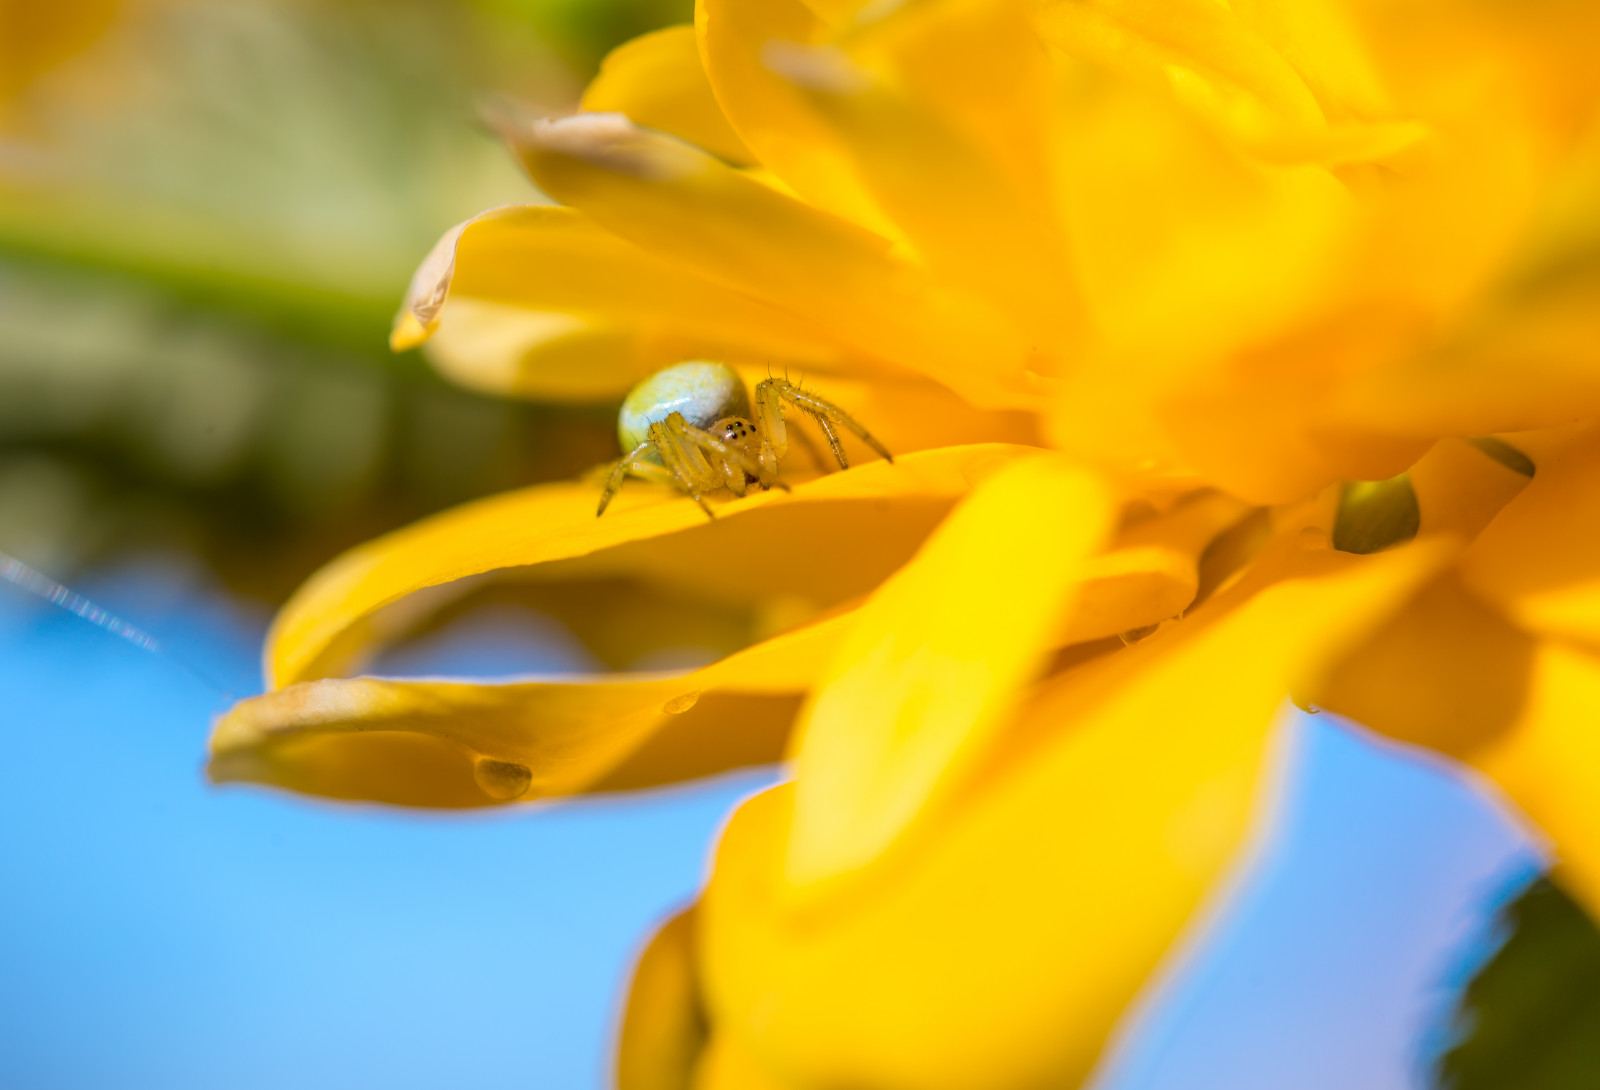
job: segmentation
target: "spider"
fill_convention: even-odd
[[[723,362],[687,361],[659,370],[636,385],[626,398],[619,415],[618,434],[625,455],[614,465],[598,505],[597,516],[603,513],[627,475],[673,485],[693,498],[709,517],[716,517],[702,494],[725,487],[738,496],[745,495],[750,484],[788,489],[777,477],[778,465],[788,452],[789,434],[784,421],[784,405],[799,409],[817,421],[841,469],[848,468],[848,462],[836,428],[846,428],[891,463],[891,453],[846,412],[785,379],[769,378],[755,386],[753,415],[750,397],[739,374]],[[801,432],[794,433],[799,440],[809,443]]]

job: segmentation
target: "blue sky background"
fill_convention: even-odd
[[[632,955],[656,918],[693,895],[722,814],[769,778],[758,773],[628,799],[455,817],[328,805],[256,790],[208,788],[199,774],[209,722],[226,697],[174,666],[0,583],[0,1086],[9,1090],[449,1087],[479,1085],[589,1089],[604,1084],[609,1036]],[[1170,988],[1134,1019],[1095,1090],[1407,1090],[1424,1086],[1424,1059],[1439,1043],[1450,998],[1494,942],[1487,914],[1538,869],[1537,855],[1498,808],[1435,766],[1376,747],[1323,718],[1299,718],[1282,829],[1212,934]],[[79,589],[164,639],[173,652],[234,693],[254,691],[264,615],[243,610],[179,565],[152,563],[106,575]],[[465,635],[431,649],[437,666],[469,664],[492,674],[516,647],[502,625],[492,647]]]

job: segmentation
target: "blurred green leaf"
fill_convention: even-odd
[[[504,92],[557,111],[576,103],[582,70],[607,49],[604,11],[637,28],[647,4],[592,4],[588,53],[553,47],[545,30],[568,16],[473,0],[347,0],[334,4],[273,0],[168,0],[132,5],[77,57],[64,59],[18,103],[25,124],[0,135],[0,546],[61,577],[116,550],[173,546],[205,555],[235,587],[277,598],[337,550],[439,508],[501,489],[577,473],[615,454],[611,413],[506,403],[447,387],[414,352],[396,357],[387,349],[387,327],[415,267],[445,228],[484,208],[538,196],[475,116],[481,96]]]
[[[404,0],[314,4],[240,0],[226,4],[175,0],[158,6],[135,6],[94,48],[63,68],[29,100],[27,137],[0,144],[0,249],[13,255],[128,273],[199,305],[232,307],[305,337],[378,351],[411,272],[443,230],[487,206],[537,197],[498,144],[475,120],[477,98],[500,91],[562,101],[577,94],[575,77],[530,31],[519,35],[466,5]]]
[[[1600,930],[1577,904],[1548,879],[1541,879],[1503,911],[1509,934],[1505,944],[1468,986],[1455,1018],[1463,1036],[1441,1060],[1435,1076],[1440,1090],[1587,1090],[1600,1086]]]

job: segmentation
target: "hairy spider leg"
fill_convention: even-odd
[[[673,475],[662,465],[645,460],[644,455],[654,444],[647,438],[615,464],[609,476],[596,513],[598,518],[602,514],[620,488],[622,482],[629,474],[657,483],[674,484]]]
[[[649,424],[648,434],[667,469],[671,472],[678,487],[692,498],[708,516],[714,518],[714,514],[702,495],[723,485],[721,474],[711,466],[701,451],[681,431],[688,426],[681,413],[673,412],[663,421]]]
[[[787,453],[787,438],[782,416],[782,403],[789,403],[812,416],[821,426],[841,469],[848,468],[848,460],[832,425],[844,426],[889,462],[893,461],[893,455],[853,417],[835,405],[784,380],[768,379],[757,385],[755,400],[758,421],[771,444],[771,452],[776,461]],[[767,461],[768,447],[764,444],[762,454],[763,464]]]
[[[837,433],[827,418],[804,409],[818,425],[841,468],[848,468],[848,459]]]
[[[679,414],[672,414],[668,419],[668,427],[683,441],[694,445],[713,456],[710,461],[722,478],[721,482],[739,497],[747,493],[747,475],[756,477],[765,486],[770,486],[760,464],[738,448],[719,439],[713,434],[690,423]]]

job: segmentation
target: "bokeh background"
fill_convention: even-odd
[[[690,17],[687,0],[0,0],[0,547],[162,637],[154,655],[0,582],[0,1088],[600,1087],[630,961],[654,921],[693,896],[721,815],[780,771],[751,772],[673,790],[468,816],[418,814],[207,786],[199,772],[211,716],[259,686],[258,648],[273,607],[336,551],[433,510],[515,485],[570,476],[614,455],[614,405],[509,405],[446,386],[417,356],[388,353],[386,329],[413,268],[444,228],[490,205],[539,198],[476,119],[478,101],[506,93],[553,111],[570,108],[607,49],[637,32]],[[1594,975],[1553,972],[1600,956],[1600,937],[1547,887],[1500,915],[1543,869],[1542,850],[1481,787],[1324,717],[1296,716],[1278,828],[1207,933],[1131,1023],[1102,1076],[1102,1090],[1396,1090],[1437,1086],[1573,1086],[1600,1003]],[[390,658],[390,669],[480,675],[590,664],[581,645],[551,617],[504,604],[459,614]],[[1546,1013],[1489,1040],[1490,1066],[1523,1054],[1534,1029],[1578,1057],[1536,1081],[1474,1080],[1439,1059],[1503,1008]],[[1498,971],[1470,981],[1521,921]]]

